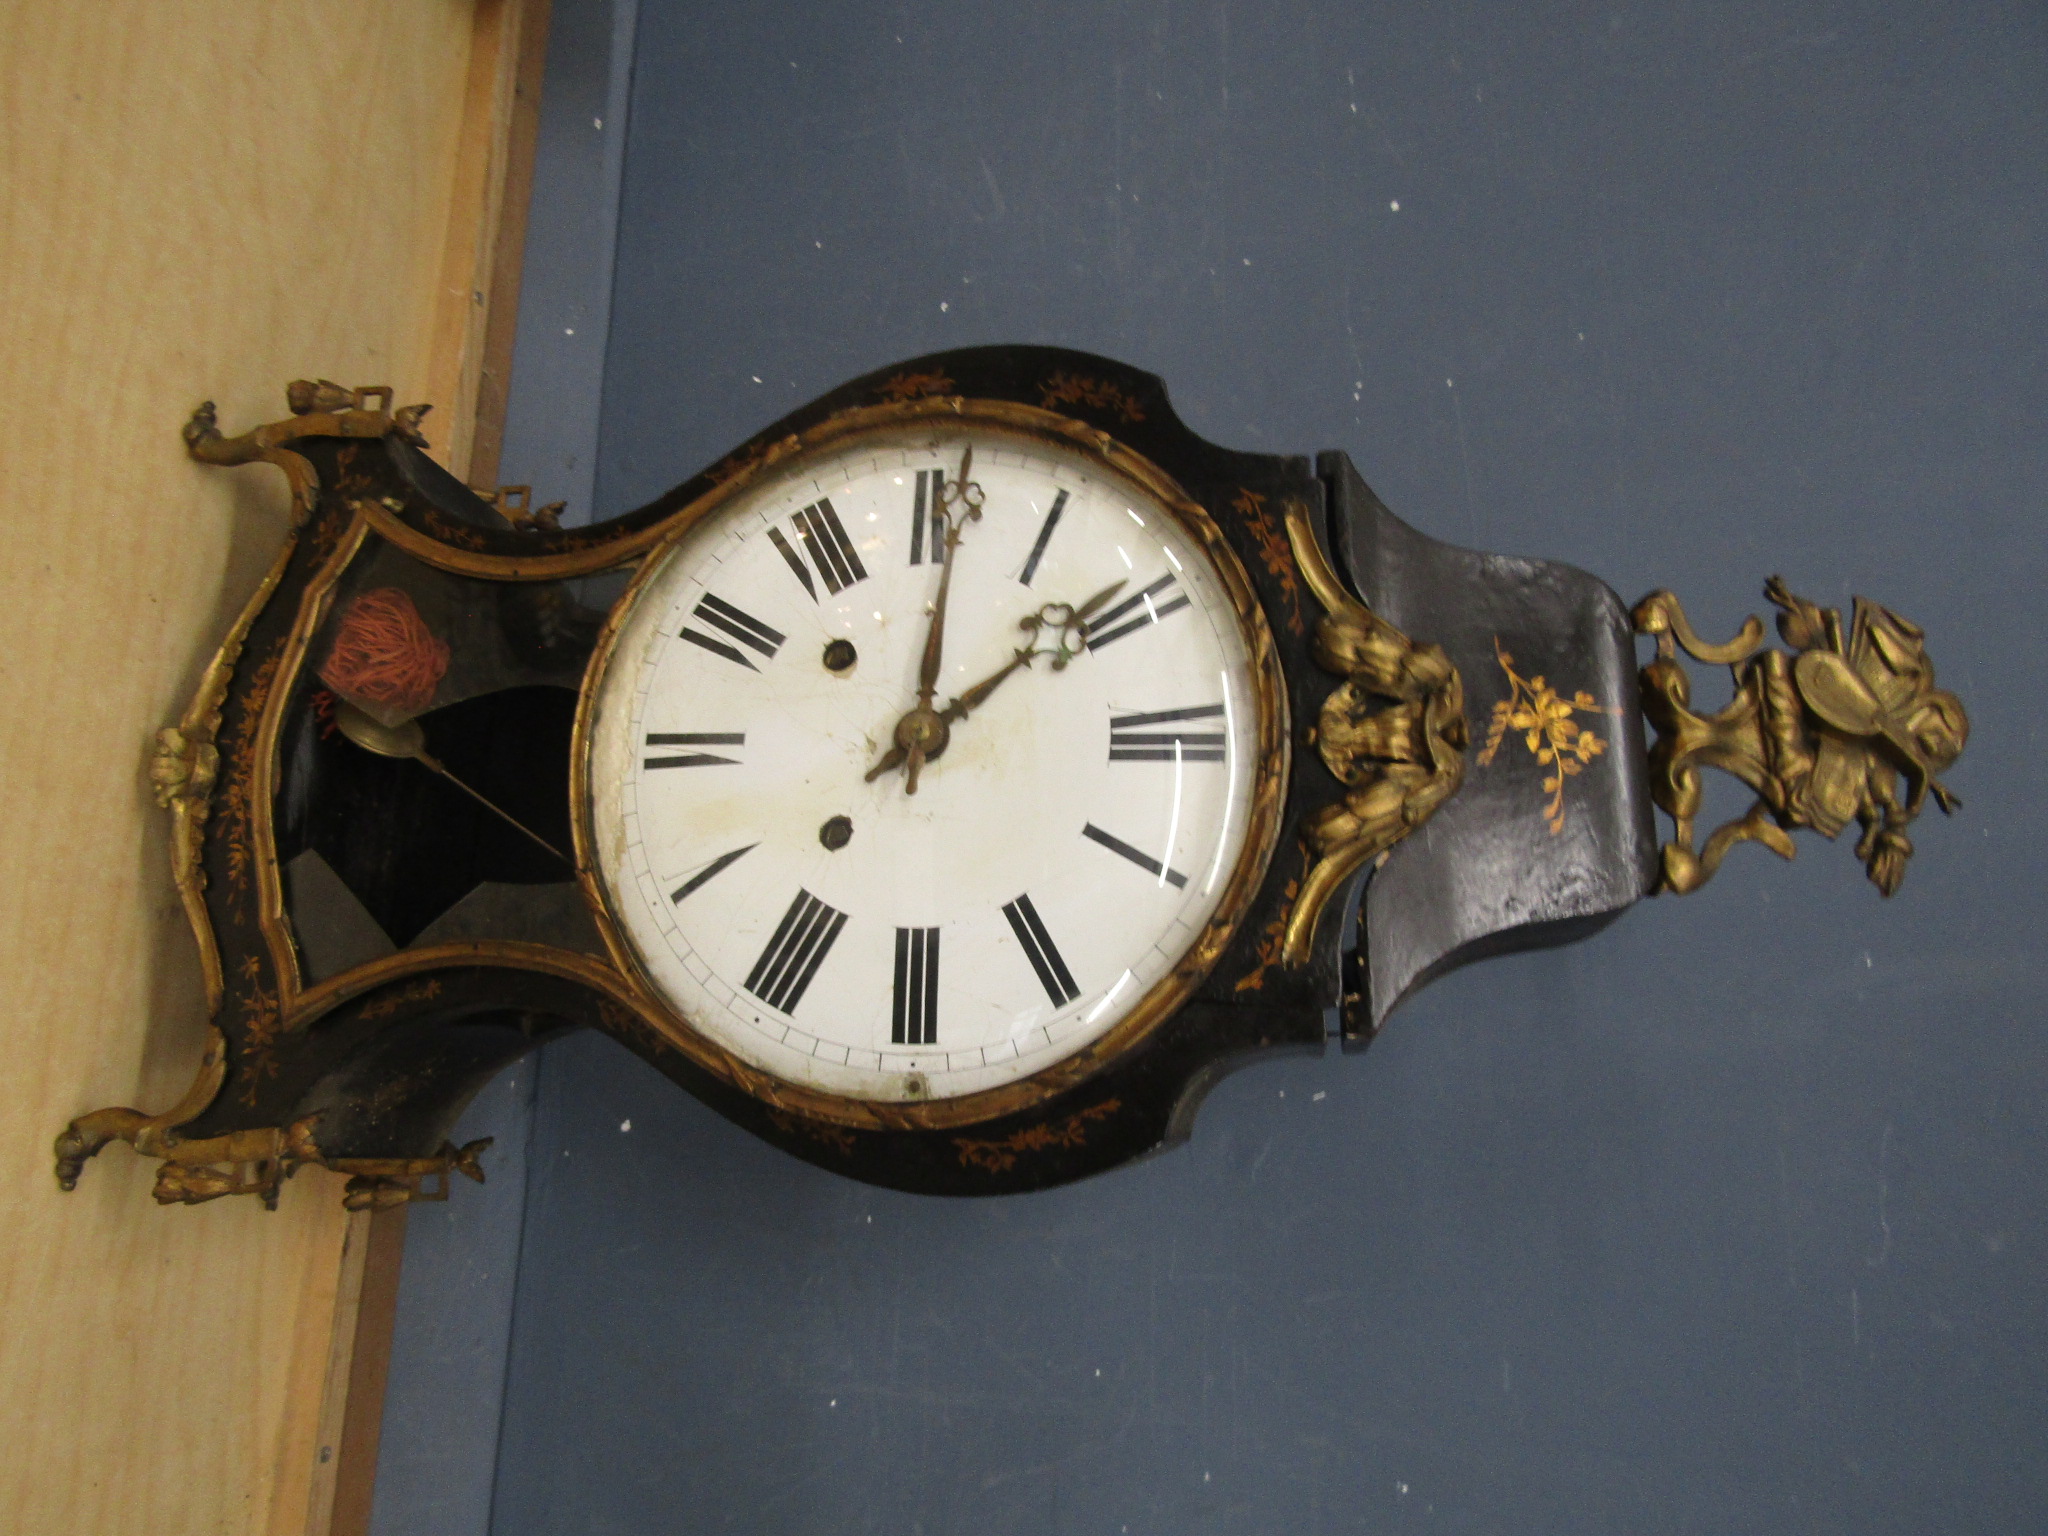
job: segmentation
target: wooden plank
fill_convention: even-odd
[[[207,397],[232,431],[283,415],[282,384],[301,375],[396,387],[400,401],[434,398],[461,158],[477,10],[470,0],[362,0],[341,12],[316,0],[102,0],[90,7],[26,0],[8,7],[8,47],[0,52],[0,269],[9,273],[9,324],[0,331],[0,378],[25,425],[0,463],[0,499],[15,545],[0,569],[0,716],[35,726],[0,734],[0,768],[23,815],[0,843],[0,968],[10,978],[10,1068],[0,1081],[0,1412],[0,1531],[175,1536],[304,1529],[336,1413],[332,1356],[355,1319],[347,1297],[374,1273],[347,1267],[340,1178],[310,1169],[287,1186],[277,1213],[240,1198],[191,1209],[153,1206],[151,1161],[115,1146],[64,1196],[50,1175],[50,1138],[73,1114],[115,1102],[158,1110],[182,1093],[197,1063],[205,1012],[192,939],[170,885],[165,820],[148,795],[145,755],[154,729],[182,713],[204,660],[283,537],[284,494],[269,470],[210,470],[185,459],[177,427]]]
[[[478,0],[447,239],[439,290],[428,397],[436,404],[438,456],[458,475],[479,486],[494,487],[502,434],[546,51],[549,0]]]
[[[550,0],[477,0],[429,376],[437,405],[445,398],[443,462],[459,477],[494,487],[505,414],[546,55]],[[369,1213],[343,1265],[342,1302],[336,1312],[328,1349],[328,1381],[304,1528],[309,1536],[369,1536],[385,1391],[398,1305],[406,1211],[402,1208]]]
[[[316,1496],[307,1536],[368,1536],[371,1525],[376,1470],[391,1349],[394,1337],[407,1217],[405,1206],[377,1212],[366,1218],[363,1264],[359,1272],[359,1302],[353,1326],[345,1329],[337,1319],[335,1360],[347,1366],[339,1438],[333,1463],[337,1471],[327,1505]]]
[[[474,484],[495,485],[504,434],[539,127],[550,6],[548,0],[520,0],[524,17],[518,28],[517,68],[513,71],[511,100],[502,106],[507,115],[502,179],[499,189],[494,242],[489,253],[485,332],[479,363],[473,437],[467,471]]]
[[[367,1256],[372,1245],[373,1213],[359,1212],[350,1216],[337,1275],[324,1350],[317,1325],[302,1331],[293,1348],[295,1369],[301,1376],[287,1398],[293,1408],[303,1412],[310,1398],[316,1418],[311,1463],[281,1470],[271,1515],[271,1536],[330,1536],[344,1442],[342,1438],[347,1407],[355,1387],[351,1365],[357,1349]],[[317,1385],[308,1374],[316,1363],[325,1368]],[[302,1442],[294,1435],[287,1440],[294,1448]]]

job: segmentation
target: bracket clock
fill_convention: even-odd
[[[1792,857],[1791,831],[1844,832],[1884,895],[1904,876],[1910,824],[1964,745],[1968,722],[1910,621],[1859,597],[1848,621],[1771,581],[1783,651],[1754,619],[1726,645],[1700,639],[1668,591],[1629,607],[1578,569],[1451,548],[1401,523],[1339,452],[1307,459],[1231,452],[1183,426],[1156,378],[1100,357],[1010,346],[936,354],[855,380],[790,415],[662,498],[606,523],[568,528],[519,488],[473,492],[425,455],[420,406],[393,410],[390,390],[293,383],[288,419],[228,438],[203,406],[184,433],[196,459],[281,468],[293,491],[292,534],[150,765],[210,990],[211,1042],[187,1097],[163,1114],[107,1108],[72,1121],[55,1147],[64,1188],[110,1139],[160,1158],[159,1201],[261,1196],[307,1163],[345,1172],[353,1208],[437,1197],[482,1151],[445,1140],[468,1098],[511,1059],[565,1028],[601,1028],[738,1124],[796,1155],[856,1178],[936,1194],[1037,1189],[1106,1169],[1186,1135],[1206,1087],[1254,1052],[1365,1043],[1407,995],[1469,959],[1586,934],[1652,891],[1693,891],[1745,840]],[[1702,767],[1738,777],[1756,794],[1748,814],[1700,837]],[[1730,704],[1697,713],[1678,651],[1732,671]]]

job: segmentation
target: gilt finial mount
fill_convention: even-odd
[[[1776,575],[1763,590],[1779,610],[1777,626],[1791,653],[1765,647],[1762,622],[1752,615],[1731,643],[1708,645],[1692,630],[1677,596],[1665,589],[1650,594],[1632,611],[1636,632],[1656,638],[1658,654],[1641,672],[1643,711],[1658,735],[1649,753],[1652,799],[1675,821],[1675,836],[1662,849],[1661,888],[1684,895],[1706,884],[1735,843],[1756,840],[1789,860],[1796,852],[1789,832],[1809,828],[1833,840],[1853,819],[1863,831],[1855,849],[1871,880],[1887,898],[1899,888],[1914,848],[1905,831],[1931,795],[1946,813],[1961,803],[1937,777],[1955,762],[1968,739],[1968,715],[1956,694],[1936,687],[1923,631],[1903,616],[1858,596],[1845,635],[1841,614],[1799,597]],[[1719,827],[1696,849],[1694,824],[1703,799],[1701,767],[1727,771],[1757,792],[1746,815]],[[1729,704],[1711,716],[1692,711],[1689,676],[1676,656],[1678,648],[1699,661],[1730,666],[1736,691]]]

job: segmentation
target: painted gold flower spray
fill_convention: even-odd
[[[1574,718],[1578,712],[1617,713],[1612,708],[1600,705],[1589,692],[1578,690],[1568,701],[1540,675],[1525,680],[1515,669],[1514,659],[1494,636],[1497,659],[1511,686],[1510,696],[1494,704],[1486,743],[1475,759],[1481,767],[1492,763],[1510,730],[1521,732],[1526,747],[1550,773],[1542,780],[1542,790],[1550,795],[1545,816],[1552,836],[1560,834],[1565,824],[1564,783],[1605,752],[1607,743]]]

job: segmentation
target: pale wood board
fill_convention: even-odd
[[[465,324],[451,361],[445,298],[488,205],[497,220],[489,174],[458,186],[475,14],[468,0],[245,0],[29,0],[0,7],[0,373],[15,424],[0,455],[0,782],[8,786],[0,859],[0,970],[10,981],[0,1125],[0,1529],[42,1536],[301,1531],[314,1514],[323,1439],[339,1438],[335,1357],[345,1360],[360,1265],[344,1266],[340,1179],[314,1170],[295,1179],[274,1215],[250,1199],[160,1210],[149,1198],[152,1164],[117,1145],[89,1166],[75,1194],[59,1194],[50,1171],[50,1139],[72,1115],[111,1103],[164,1108],[188,1083],[199,1055],[203,1005],[193,943],[168,878],[165,818],[149,799],[143,764],[153,730],[181,713],[204,660],[282,538],[284,495],[273,471],[204,469],[185,459],[177,427],[195,404],[212,397],[229,433],[284,415],[281,385],[298,375],[394,386],[400,402],[430,398],[435,382],[474,374],[488,315]]]
[[[449,463],[480,485],[494,485],[506,406],[545,60],[550,0],[478,0],[448,233],[443,256],[428,395],[446,413],[440,429],[449,436]]]

